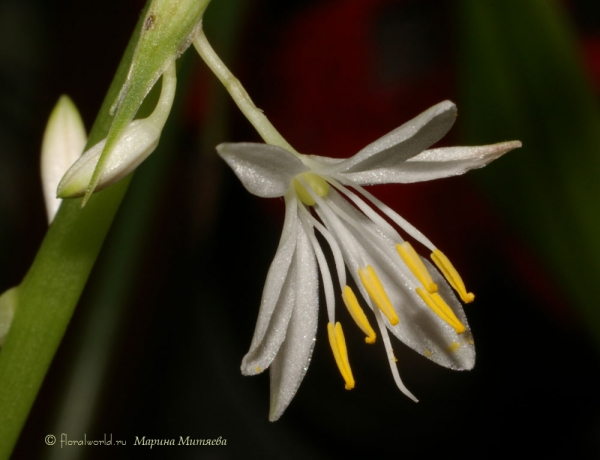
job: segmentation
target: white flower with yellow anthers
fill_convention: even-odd
[[[426,149],[443,137],[455,120],[456,106],[445,100],[345,160],[302,155],[274,145],[249,143],[221,144],[216,148],[249,192],[262,197],[284,197],[286,205],[285,223],[277,252],[268,273],[255,332],[250,349],[242,361],[243,375],[254,375],[270,367],[271,383],[271,421],[279,418],[295,394],[308,367],[316,336],[318,305],[318,271],[322,278],[327,306],[329,341],[338,367],[349,390],[355,386],[342,328],[335,315],[335,289],[325,256],[315,236],[315,229],[324,237],[332,251],[341,296],[353,319],[365,334],[367,344],[376,342],[376,333],[360,303],[371,310],[385,347],[395,382],[403,393],[417,401],[401,381],[387,330],[408,346],[442,366],[459,370],[472,368],[475,360],[474,343],[463,309],[452,290],[466,303],[474,299],[446,256],[404,219],[364,189],[363,185],[424,181],[461,174],[470,169],[481,167],[522,144],[516,141],[486,146]],[[402,238],[396,227],[430,250],[432,259],[439,270],[417,254],[409,242]],[[359,300],[346,281],[346,266],[363,299]]]

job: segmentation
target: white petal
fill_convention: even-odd
[[[364,148],[352,157],[339,163],[326,165],[327,161],[322,161],[323,166],[314,172],[327,175],[337,173],[356,173],[376,169],[383,169],[393,167],[404,162],[425,150],[443,137],[453,125],[456,115],[456,107],[451,101],[444,101],[430,108],[413,119]]]
[[[267,144],[255,143],[223,143],[216,147],[218,153],[225,160],[248,191],[253,194],[262,197],[276,197],[283,196],[290,187],[293,177],[308,170],[301,160],[283,148]]]
[[[451,308],[462,324],[466,327],[466,331],[459,335],[448,325],[444,322],[439,323],[444,327],[438,327],[435,331],[431,331],[428,338],[432,347],[432,356],[424,355],[438,364],[456,370],[469,370],[473,368],[475,363],[475,349],[473,337],[462,304],[457,298],[454,292],[445,279],[429,261],[424,258],[422,258],[430,273],[434,282],[438,285],[438,292]],[[436,330],[438,334],[436,337]]]
[[[428,307],[416,293],[415,288],[421,285],[408,280],[399,268],[400,260],[395,261],[388,259],[372,245],[367,243],[364,247],[372,257],[372,264],[376,271],[400,320],[396,326],[392,326],[386,318],[384,320],[389,330],[406,345],[439,365],[456,370],[464,370],[473,368],[475,355],[472,335],[462,307],[448,283],[427,260],[422,259],[427,267],[434,281],[438,286],[438,292],[446,302],[466,328],[465,332],[459,334]]]
[[[491,145],[468,147],[452,147],[427,150],[407,161],[388,168],[376,169],[354,173],[347,173],[342,176],[360,185],[369,185],[391,183],[405,183],[420,182],[463,174],[471,169],[480,168],[510,151],[521,146],[521,141],[511,141]]]
[[[415,288],[421,286],[404,264],[394,248],[393,243],[386,235],[378,231],[371,231],[367,236],[365,231],[373,230],[375,225],[338,194],[330,192],[331,201],[346,213],[358,224],[366,230],[362,232],[350,225],[346,226],[354,237],[366,262],[374,267],[400,320],[398,325],[392,326],[386,318],[384,320],[390,331],[406,345],[440,365],[457,370],[469,369],[473,368],[475,355],[472,335],[461,304],[446,281],[428,261],[423,259],[434,281],[438,285],[439,293],[467,329],[460,335],[429,308],[416,293]],[[347,261],[351,274],[364,298],[370,304],[357,273],[358,269],[351,261]]]
[[[297,287],[295,303],[291,320],[287,329],[286,338],[270,368],[271,391],[270,413],[269,418],[273,422],[281,416],[293,398],[303,379],[308,368],[314,347],[317,328],[318,308],[318,277],[315,256],[307,236],[301,225],[299,231],[295,261],[297,269]]]
[[[53,220],[62,200],[56,198],[57,187],[62,177],[69,168],[82,155],[86,140],[86,132],[78,110],[69,97],[61,96],[50,116],[43,138],[41,156],[41,171],[42,185],[49,223]]]
[[[262,297],[260,309],[255,330],[250,349],[242,361],[241,370],[244,375],[253,375],[263,372],[271,363],[278,351],[285,337],[285,334],[295,301],[297,276],[296,269],[292,262],[296,249],[299,224],[297,214],[297,202],[294,192],[286,194],[286,213],[284,225],[277,252],[269,269]]]

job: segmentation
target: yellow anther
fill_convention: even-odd
[[[400,322],[386,292],[383,287],[379,278],[372,266],[369,265],[363,269],[359,268],[358,272],[362,283],[371,298],[376,305],[388,319],[391,325],[396,325]]]
[[[474,294],[467,291],[463,281],[457,271],[449,260],[440,250],[437,249],[432,252],[431,257],[446,279],[459,295],[464,303],[471,303],[475,298]]]
[[[429,307],[429,308],[454,329],[459,334],[463,333],[466,329],[465,327],[456,316],[452,310],[438,293],[431,294],[421,288],[417,288],[416,291],[421,298]]]
[[[355,322],[367,336],[365,339],[365,343],[371,344],[375,343],[376,335],[358,301],[353,291],[349,286],[345,286],[342,295],[345,304]]]
[[[348,390],[354,389],[355,383],[349,363],[345,340],[340,322],[336,322],[335,327],[332,323],[328,323],[328,333],[330,345],[332,349],[336,363],[345,381],[345,388]]]
[[[433,281],[429,272],[420,257],[409,243],[406,241],[400,244],[396,244],[397,251],[404,262],[415,276],[430,293],[437,292],[438,286]]]
[[[299,175],[306,183],[318,196],[325,197],[329,192],[329,185],[325,179],[318,175],[310,172],[306,172]],[[316,202],[298,179],[294,178],[293,183],[297,194],[301,202],[309,206],[313,206]]]

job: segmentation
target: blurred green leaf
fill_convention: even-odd
[[[115,185],[91,197],[86,207],[81,209],[81,199],[64,200],[42,243],[34,261],[19,287],[19,296],[12,325],[0,353],[0,459],[8,459],[17,440],[65,331],[110,227],[131,179],[131,175]],[[141,26],[141,19],[133,34],[89,136],[88,147],[106,136],[110,121],[109,109],[119,92],[126,78]]]
[[[460,0],[461,57],[461,124],[467,141],[474,144],[516,139],[523,141],[523,149],[511,154],[476,175],[511,219],[515,227],[541,256],[549,269],[559,280],[600,346],[600,294],[593,288],[600,279],[600,211],[596,201],[600,196],[600,115],[594,94],[584,72],[575,37],[567,20],[568,16],[554,0],[506,0],[499,2]]]

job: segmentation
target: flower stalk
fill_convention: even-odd
[[[241,111],[248,120],[267,144],[275,145],[283,148],[293,153],[297,154],[296,150],[285,140],[260,109],[258,109],[241,83],[226,66],[211,46],[207,39],[201,25],[193,42],[193,44],[200,56],[215,75],[219,79]]]

